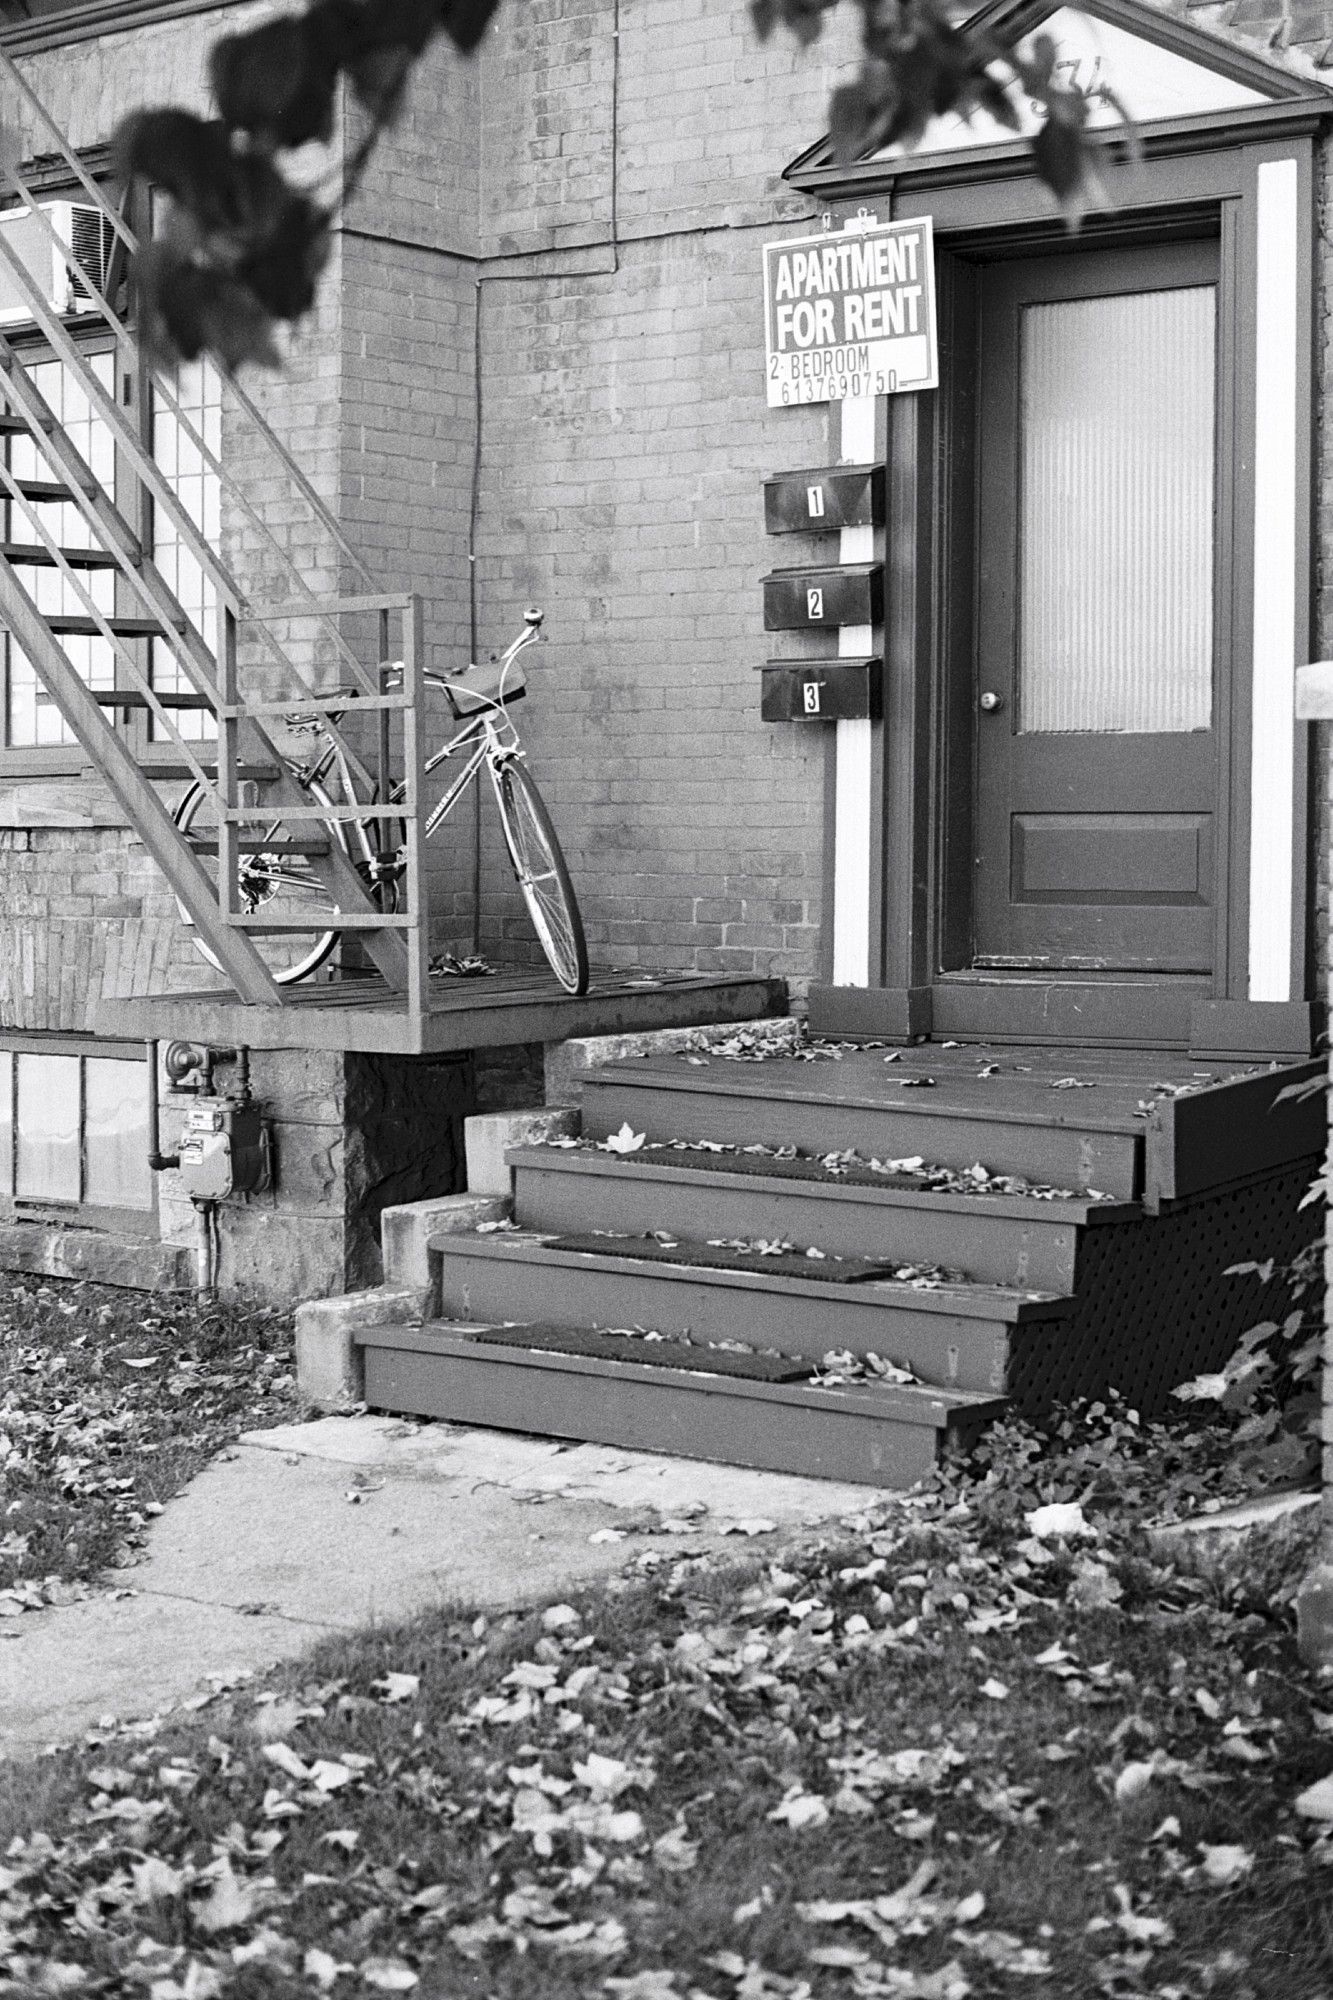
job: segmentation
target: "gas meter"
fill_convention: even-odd
[[[247,1097],[200,1094],[194,1097],[187,1110],[179,1148],[179,1169],[184,1192],[195,1202],[218,1202],[237,1194],[247,1195],[264,1191],[270,1185],[271,1165],[268,1130],[258,1105]]]

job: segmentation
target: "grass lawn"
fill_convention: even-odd
[[[148,2000],[397,1992],[503,2000],[812,2000],[1043,1994],[1316,2000],[1333,1992],[1333,1828],[1295,1812],[1295,1797],[1333,1770],[1333,1685],[1301,1670],[1281,1608],[1233,1600],[1156,1564],[1136,1524],[1235,1483],[1224,1427],[1142,1428],[1112,1408],[1045,1440],[1015,1423],[993,1431],[984,1458],[904,1502],[877,1502],[831,1538],[753,1539],[742,1563],[691,1549],[687,1535],[651,1544],[615,1582],[568,1603],[489,1620],[464,1606],[339,1642],[185,1716],[0,1773],[0,1994],[146,1995]],[[1032,1509],[1062,1503],[1079,1511],[1029,1522]]]
[[[0,1620],[81,1594],[103,1572],[132,1564],[150,1518],[216,1453],[247,1429],[289,1421],[297,1414],[290,1320],[270,1310],[201,1306],[189,1295],[148,1295],[110,1286],[0,1276]]]

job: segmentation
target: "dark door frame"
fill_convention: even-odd
[[[888,398],[884,767],[880,854],[885,890],[878,983],[863,989],[817,987],[811,995],[811,1022],[827,1031],[910,1039],[923,1035],[1190,1049],[1202,1056],[1305,1054],[1317,1032],[1307,880],[1310,762],[1298,728],[1293,819],[1291,998],[1264,1002],[1249,999],[1250,665],[1252,624],[1255,283],[1259,167],[1276,158],[1297,163],[1301,265],[1297,438],[1298,520],[1313,526],[1309,470],[1314,340],[1310,272],[1313,262],[1312,140],[1320,107],[1275,106],[1271,124],[1242,121],[1167,147],[1121,182],[1121,205],[1071,239],[1050,212],[1049,198],[1017,160],[953,163],[893,164],[877,191],[860,168],[854,196],[896,219],[930,213],[937,239],[942,377],[950,391]],[[995,979],[960,973],[967,960],[958,913],[970,906],[974,511],[968,464],[975,387],[963,360],[976,341],[976,267],[992,258],[1211,236],[1219,242],[1219,543],[1233,558],[1218,560],[1218,645],[1233,661],[1229,707],[1219,710],[1218,726],[1229,747],[1219,770],[1218,815],[1231,855],[1214,977],[1166,990],[1149,980]],[[1297,568],[1297,645],[1308,647],[1311,605],[1307,540]]]

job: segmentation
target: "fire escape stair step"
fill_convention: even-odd
[[[1073,1290],[1080,1231],[1139,1217],[1139,1204],[997,1193],[936,1192],[920,1177],[828,1172],[817,1161],[646,1147],[628,1154],[538,1145],[509,1150],[517,1217],[526,1229],[556,1233],[573,1231],[595,1215],[599,1225],[630,1236],[660,1228],[681,1239],[725,1238],[783,1240],[818,1246],[836,1257],[877,1256],[902,1264],[936,1265],[963,1272],[970,1281],[1063,1293]]]
[[[169,782],[196,779],[196,771],[185,762],[153,761],[143,764],[145,775],[155,781]],[[282,772],[277,764],[248,762],[237,766],[236,776],[239,782],[252,782],[260,785],[276,783]],[[211,779],[217,779],[217,766],[215,753],[199,759],[199,768]]]
[[[356,1333],[365,1361],[367,1399],[370,1405],[463,1422],[898,1489],[909,1487],[930,1472],[944,1444],[967,1444],[1003,1406],[1002,1399],[958,1390],[868,1382],[823,1388],[736,1371],[740,1356],[704,1355],[708,1367],[687,1367],[660,1344],[538,1323],[520,1327],[436,1319],[423,1325],[375,1326]]]
[[[330,851],[330,842],[317,836],[297,836],[278,838],[245,835],[237,837],[236,850],[242,854],[262,854],[279,858],[286,856],[299,857],[315,857],[327,855]],[[217,839],[199,839],[191,836],[190,845],[197,855],[213,857],[220,851]]]
[[[160,618],[107,614],[105,626],[118,637],[131,639],[164,637],[168,629]],[[59,636],[75,636],[102,637],[103,626],[91,616],[76,614],[44,614],[46,623],[51,631]]]
[[[72,503],[76,496],[75,488],[66,482],[34,478],[16,478],[14,482],[21,494],[28,500],[39,503]],[[84,490],[91,493],[97,490],[96,482],[92,482]]]
[[[57,559],[42,543],[2,542],[0,546],[0,557],[19,567],[57,568]],[[94,547],[61,548],[60,555],[72,569],[95,570],[116,570],[121,566],[118,557],[108,550]]]
[[[215,705],[209,696],[197,692],[182,690],[154,689],[154,699],[162,708],[182,710],[211,711]],[[147,695],[138,689],[116,688],[103,689],[95,688],[90,690],[95,700],[103,707],[148,710],[152,705]]]

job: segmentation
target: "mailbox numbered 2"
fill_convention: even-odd
[[[777,570],[764,578],[764,626],[769,631],[881,624],[883,597],[883,572],[880,563],[840,565],[834,568]]]

